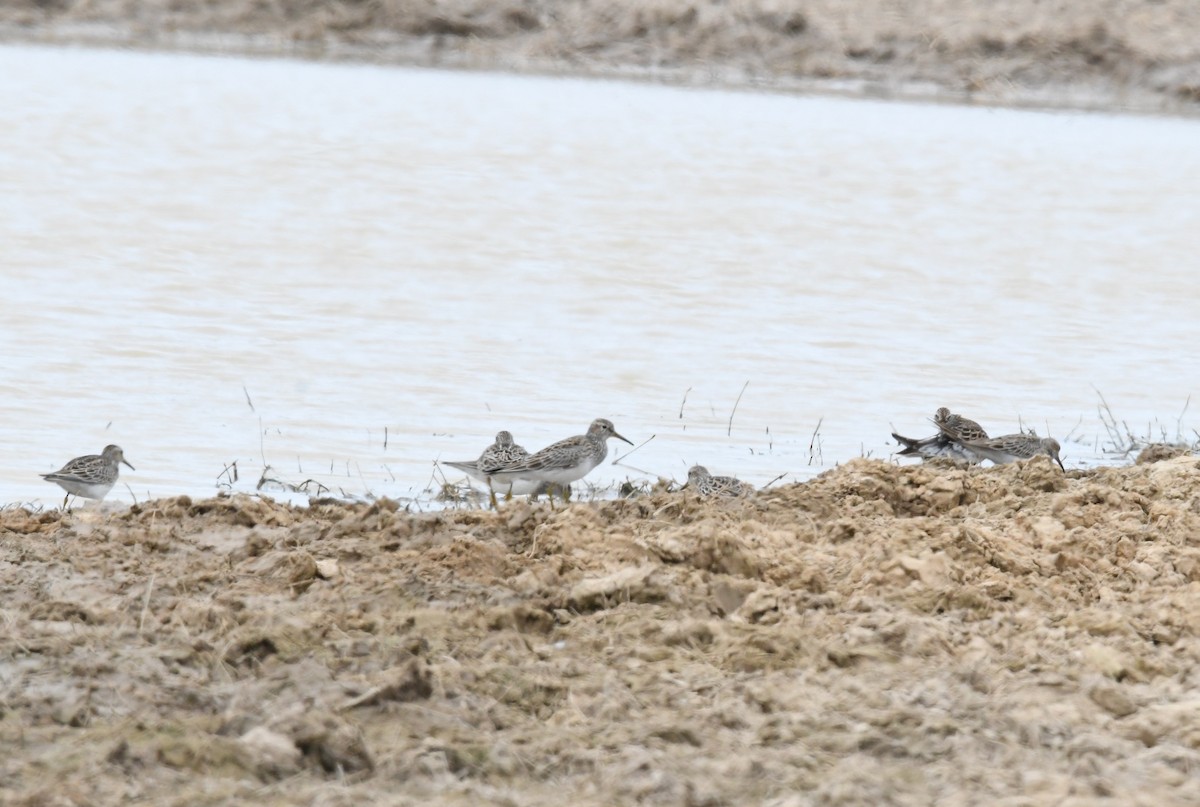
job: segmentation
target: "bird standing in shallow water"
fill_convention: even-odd
[[[514,441],[512,434],[505,429],[497,433],[493,444],[484,449],[477,460],[452,462],[448,461],[444,464],[466,473],[473,478],[488,485],[492,506],[496,508],[495,488],[500,486],[494,485],[493,472],[498,468],[508,463],[516,462],[528,457],[528,452]],[[506,497],[511,497],[513,492],[509,484]]]
[[[536,495],[549,492],[552,496],[558,486],[524,480],[498,472],[504,465],[518,462],[527,458],[529,454],[523,447],[515,443],[512,434],[507,431],[499,431],[496,436],[494,443],[483,451],[477,460],[452,462],[447,460],[444,464],[463,472],[475,479],[488,485],[491,504],[497,510],[496,491],[502,492],[508,501],[514,495]]]
[[[64,509],[71,495],[101,501],[113,487],[119,476],[119,464],[123,463],[133,470],[137,470],[123,457],[123,451],[118,445],[107,445],[100,455],[86,455],[72,459],[58,471],[41,475],[43,479],[54,482],[67,491],[63,504]]]
[[[607,439],[614,437],[633,445],[631,441],[616,432],[612,422],[602,417],[591,422],[586,434],[566,438],[542,449],[524,459],[502,465],[494,471],[494,475],[501,478],[565,486],[584,477],[607,457]],[[569,487],[560,491],[565,502],[570,498]]]

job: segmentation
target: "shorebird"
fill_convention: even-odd
[[[523,459],[502,465],[493,472],[494,476],[501,479],[522,480],[529,482],[564,486],[561,494],[564,501],[569,500],[570,492],[567,487],[570,483],[581,479],[602,462],[607,456],[607,440],[613,436],[632,445],[632,441],[617,433],[612,422],[602,417],[591,422],[586,434],[571,437],[558,441]]]
[[[950,412],[949,408],[941,407],[936,412],[932,420],[939,430],[937,434],[930,437],[921,439],[909,438],[894,432],[891,436],[904,446],[897,454],[901,456],[918,456],[924,459],[947,459],[957,463],[978,463],[980,458],[963,447],[959,441],[968,437],[972,439],[987,439],[987,434],[976,422]]]
[[[988,440],[988,433],[976,422],[953,413],[946,407],[939,407],[934,416],[933,421],[941,433],[951,440],[960,443],[975,440]]]
[[[694,488],[701,497],[739,497],[754,492],[753,485],[728,476],[713,476],[704,466],[696,465],[689,469],[687,487]]]
[[[979,457],[941,432],[933,436],[919,440],[903,436],[893,431],[892,436],[899,443],[905,447],[896,454],[900,456],[918,456],[924,459],[946,459],[958,463],[976,464],[980,461]]]
[[[1060,458],[1059,453],[1061,449],[1060,444],[1053,438],[1040,438],[1033,434],[1020,433],[975,441],[964,441],[961,445],[982,459],[988,459],[997,464],[1004,464],[1015,461],[1029,459],[1040,454],[1050,456],[1065,473],[1065,467]]]
[[[124,459],[123,451],[118,445],[107,445],[99,455],[85,455],[72,459],[56,472],[41,475],[43,479],[54,482],[67,491],[63,504],[64,509],[71,495],[101,501],[113,487],[119,476],[119,464],[123,463],[135,471],[133,466]]]
[[[514,495],[531,495],[535,497],[543,493],[552,494],[558,490],[557,486],[526,480],[496,471],[505,465],[527,459],[529,454],[523,447],[515,443],[512,434],[507,431],[499,431],[496,436],[494,443],[483,451],[477,460],[465,461],[446,461],[444,464],[454,468],[487,485],[492,506],[497,509],[496,491],[502,492],[508,501]]]

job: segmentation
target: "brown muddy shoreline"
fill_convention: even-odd
[[[811,481],[715,504],[664,491],[616,501],[409,514],[390,503],[316,502],[306,510],[248,497],[160,500],[122,511],[0,511],[1,608],[0,795],[11,805],[224,804],[397,804],[930,805],[1180,805],[1200,803],[1200,461],[1189,455],[1135,466],[1063,473],[1047,458],[994,469],[957,469],[854,460]]]
[[[316,0],[140,2],[133,0],[20,0],[0,6],[0,41],[93,45],[339,60],[545,74],[620,77],[680,84],[961,103],[1196,115],[1200,110],[1200,10],[1189,0],[1164,0],[1150,4],[1115,0],[1055,2],[1016,0],[983,4],[968,0],[905,2],[898,0],[821,0],[799,4],[762,0],[689,2],[682,0],[595,2],[449,0],[420,4],[391,0],[320,2]]]

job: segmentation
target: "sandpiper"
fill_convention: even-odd
[[[979,441],[964,441],[961,445],[968,450],[976,454],[981,459],[988,459],[997,464],[1004,464],[1015,461],[1029,459],[1040,454],[1050,456],[1065,473],[1065,467],[1060,458],[1059,453],[1061,449],[1060,444],[1053,438],[1040,438],[1031,433],[1017,433]]]
[[[920,439],[909,438],[894,432],[891,436],[905,448],[895,453],[899,456],[918,456],[924,459],[943,459],[958,463],[976,464],[980,461],[979,457],[941,432],[931,437]]]
[[[953,441],[960,443],[975,440],[988,440],[988,434],[978,423],[951,412],[947,407],[939,407],[934,416],[933,421],[941,433]]]
[[[956,463],[978,463],[981,458],[961,446],[959,439],[987,439],[987,434],[978,423],[953,413],[947,407],[941,407],[936,412],[932,420],[939,430],[937,434],[927,438],[919,439],[911,438],[892,432],[892,437],[903,446],[902,450],[896,453],[900,456],[918,456],[924,459],[946,459]]]
[[[570,491],[565,486],[584,477],[607,457],[607,439],[614,437],[633,445],[632,441],[617,433],[611,421],[600,417],[591,423],[586,434],[570,437],[554,443],[523,459],[502,465],[493,471],[494,476],[501,479],[525,480],[530,482],[564,486],[560,491],[564,501],[569,499]]]
[[[701,497],[737,497],[747,495],[754,491],[753,485],[728,476],[713,476],[704,466],[696,465],[689,469],[687,487],[694,488]]]
[[[552,494],[558,489],[549,484],[526,480],[503,473],[497,473],[498,469],[505,465],[526,459],[530,455],[523,447],[515,443],[512,434],[507,431],[501,431],[496,434],[494,443],[483,451],[477,460],[452,462],[447,460],[444,464],[463,472],[475,479],[488,485],[491,502],[494,508],[498,507],[496,500],[496,491],[502,492],[507,500],[514,495],[531,495],[535,496],[548,492]]]
[[[132,469],[137,470],[123,457],[123,451],[118,445],[107,445],[100,455],[86,455],[72,459],[58,471],[41,475],[45,480],[54,482],[67,491],[63,505],[64,509],[71,495],[101,501],[113,487],[119,476],[119,464],[123,463]]]
[[[512,434],[507,431],[501,431],[496,434],[494,442],[481,453],[477,460],[463,461],[445,461],[446,465],[462,471],[479,481],[489,483],[495,470],[506,464],[525,459],[529,456],[527,451],[521,446],[515,443]]]

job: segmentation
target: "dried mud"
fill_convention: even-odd
[[[635,76],[673,82],[831,92],[897,98],[940,99],[974,103],[1200,113],[1200,7],[1192,0],[1158,0],[1148,3],[1125,0],[1001,0],[811,0],[802,4],[767,0],[451,0],[415,4],[404,0],[274,0],[265,3],[230,0],[18,0],[0,5],[0,40],[64,43],[91,43],[222,52],[271,54],[511,71]]]
[[[0,800],[11,805],[222,804],[397,804],[930,805],[1188,805],[1200,803],[1200,462],[1192,455],[1151,463],[1063,475],[1047,458],[996,469],[956,469],[854,460],[811,481],[717,504],[666,491],[607,502],[410,514],[386,500],[371,504],[317,502],[303,510],[249,497],[161,500],[122,511],[0,512],[0,684]]]

